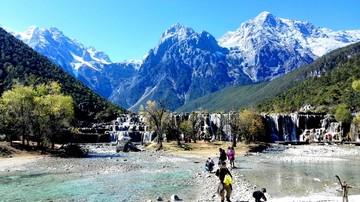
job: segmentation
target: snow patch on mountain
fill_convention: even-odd
[[[273,41],[277,42],[284,47],[290,47],[299,44],[304,49],[308,49],[315,55],[319,57],[335,49],[360,41],[360,30],[340,31],[336,31],[326,28],[316,27],[308,22],[279,18],[266,11],[264,11],[255,18],[241,24],[240,28],[235,31],[230,31],[225,34],[218,40],[220,45],[232,49],[237,49],[245,52],[250,53],[260,45],[262,41]]]
[[[9,30],[8,31],[28,45],[41,54],[46,56],[55,63],[63,67],[66,64],[70,64],[74,71],[65,68],[69,73],[77,71],[81,67],[89,67],[95,70],[99,71],[99,64],[110,64],[111,62],[110,58],[103,51],[99,51],[92,47],[87,48],[79,42],[66,36],[60,31],[56,27],[44,28],[39,28],[35,26],[31,26],[24,32],[20,32]]]
[[[89,62],[88,61],[84,61],[84,59],[83,58],[78,56],[71,52],[70,53],[75,60],[77,62],[72,62],[69,64],[73,65],[74,68],[77,72],[79,68],[85,65],[86,66],[91,68],[96,71],[99,71],[99,69]],[[104,63],[107,64],[109,63]]]

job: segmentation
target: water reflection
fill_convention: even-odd
[[[347,181],[352,187],[360,187],[360,177],[359,173],[360,163],[360,159],[345,159],[341,161],[315,162],[312,163],[308,162],[284,162],[270,161],[272,160],[265,161],[260,157],[251,157],[243,163],[245,167],[249,167],[252,169],[245,169],[241,171],[246,178],[247,179],[258,188],[264,187],[268,188],[269,194],[275,197],[297,196],[295,197],[307,196],[314,193],[330,193],[338,196],[340,187],[336,178],[335,175],[339,175],[342,179]],[[360,188],[350,190],[351,194],[360,194]],[[252,158],[258,159],[255,162]]]

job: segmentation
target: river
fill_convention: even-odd
[[[216,176],[203,172],[203,159],[192,157],[178,156],[161,152],[117,153],[106,151],[101,153],[92,154],[89,158],[65,158],[45,157],[25,164],[22,169],[11,169],[0,173],[0,201],[135,201],[154,201],[161,196],[165,201],[169,200],[171,195],[176,194],[184,201],[206,201],[219,200],[216,195]],[[329,147],[324,146],[318,147],[301,146],[294,148],[288,148],[284,151],[261,153],[237,157],[236,162],[237,168],[230,171],[235,175],[238,182],[245,182],[252,187],[235,186],[232,200],[251,200],[251,192],[262,187],[267,188],[269,199],[273,201],[336,201],[341,199],[339,191],[340,187],[334,175],[338,175],[349,184],[354,187],[350,192],[351,197],[360,195],[360,178],[359,171],[360,165],[359,148]],[[199,200],[199,189],[206,188]],[[318,196],[319,200],[311,200]],[[241,193],[240,189],[247,189]],[[201,179],[195,177],[201,175]]]

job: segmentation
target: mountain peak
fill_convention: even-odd
[[[60,30],[55,27],[51,27],[47,28],[44,28],[42,29],[47,30],[52,33],[55,33],[63,35],[63,34]]]
[[[25,33],[22,34],[22,37],[27,38],[32,38],[30,37],[35,36],[39,34],[40,32],[40,28],[36,27],[38,26],[33,25],[31,26],[29,26],[27,30],[26,29]]]
[[[177,23],[173,25],[162,34],[162,40],[164,40],[171,37],[177,36],[177,38],[182,39],[186,38],[192,34],[194,33],[194,31],[193,29],[186,26],[184,26],[178,23]]]
[[[273,16],[270,12],[266,11],[261,12],[256,18],[255,16],[255,19],[262,20],[266,19],[268,17],[272,17]]]
[[[277,21],[279,21],[279,19],[275,16],[270,13],[271,12],[265,11],[261,13],[251,21],[255,22],[257,24],[261,25],[268,24],[272,26],[276,26]]]

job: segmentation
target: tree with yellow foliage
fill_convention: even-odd
[[[239,133],[240,139],[244,139],[246,143],[249,143],[256,140],[261,140],[265,135],[265,126],[262,117],[253,110],[249,109],[245,109],[240,113],[239,118]]]

